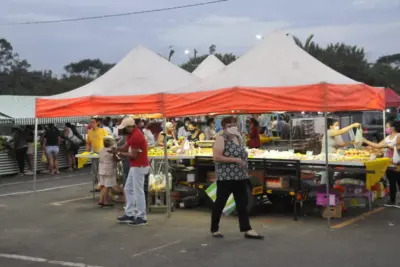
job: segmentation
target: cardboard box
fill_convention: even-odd
[[[342,206],[340,203],[339,205],[331,207],[327,207],[323,209],[322,213],[322,217],[326,219],[329,218],[342,218]]]

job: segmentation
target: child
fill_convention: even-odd
[[[101,194],[99,204],[98,202],[99,207],[113,207],[114,205],[108,203],[109,188],[117,187],[117,163],[119,160],[119,158],[111,153],[110,154],[111,148],[114,144],[114,140],[112,136],[104,136],[104,146],[99,153],[99,185],[101,188]]]

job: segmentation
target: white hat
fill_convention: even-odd
[[[173,124],[170,122],[166,122],[166,129],[172,129],[173,128]]]
[[[113,136],[111,135],[106,135],[108,136],[104,136],[103,139],[106,140],[115,140]]]
[[[124,118],[121,122],[121,124],[116,128],[121,129],[123,129],[127,127],[130,127],[135,126],[135,122],[134,119],[130,117],[128,117]]]

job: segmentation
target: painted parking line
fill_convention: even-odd
[[[43,192],[44,192],[61,189],[73,187],[77,187],[78,186],[92,184],[92,182],[86,182],[84,183],[74,184],[70,185],[55,187],[42,189],[36,190],[36,193]],[[5,194],[1,194],[0,197],[4,197],[18,195],[31,194],[35,192],[35,191],[30,190],[32,191],[25,191],[9,193]]]
[[[182,242],[182,240],[179,240],[163,245],[147,250],[139,253],[137,253],[131,256],[132,258],[144,255],[158,250],[172,246],[178,244]]]
[[[364,219],[364,218],[372,215],[382,211],[386,208],[384,207],[378,207],[380,208],[376,208],[365,213],[360,215],[360,216],[347,220],[341,223],[335,225],[330,228],[334,229],[340,229],[355,223],[359,221]]]
[[[70,178],[82,176],[87,175],[82,173],[81,174],[67,175],[60,176],[56,176],[51,178],[37,179],[36,182],[41,182],[54,180],[58,180],[66,178]],[[0,188],[2,187],[18,185],[23,184],[28,184],[33,183],[33,177],[32,175],[32,180],[26,181],[15,182],[9,183],[0,184]]]
[[[79,198],[66,200],[57,202],[50,203],[50,205],[59,206],[63,205],[62,204],[78,201],[80,200],[91,199],[93,198],[93,196],[89,196],[87,197]]]
[[[73,267],[100,267],[102,266],[89,265],[82,263],[71,262],[61,261],[56,261],[43,258],[27,256],[22,255],[10,254],[6,254],[0,253],[0,258],[3,258],[17,260],[30,262],[45,263],[52,265],[64,266]]]

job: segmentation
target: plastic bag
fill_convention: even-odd
[[[363,133],[361,127],[360,127],[358,128],[357,128],[355,136],[354,143],[355,148],[361,148],[363,141]]]
[[[233,212],[234,209],[235,211],[236,206],[233,195],[232,193],[229,197],[223,210],[223,215],[227,216]],[[215,182],[209,186],[205,191],[212,201],[215,202],[217,195],[217,183]]]
[[[47,163],[47,156],[46,158],[45,154],[43,154],[41,160],[42,163]]]
[[[393,151],[393,156],[392,160],[393,164],[400,164],[400,157],[398,149],[396,147],[396,145]],[[396,137],[395,144],[397,145],[398,140],[399,136],[398,134]]]

